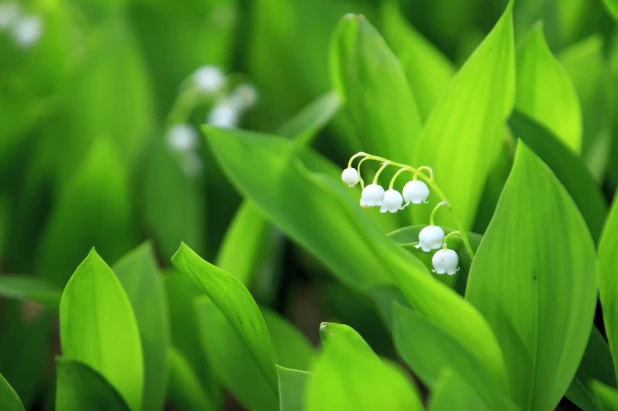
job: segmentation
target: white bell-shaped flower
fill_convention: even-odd
[[[32,46],[38,42],[42,34],[43,28],[43,24],[41,18],[37,16],[30,16],[26,15],[26,16],[21,17],[14,22],[11,28],[11,34],[18,45],[24,48]]]
[[[445,236],[445,234],[442,228],[438,226],[431,225],[423,228],[419,233],[419,244],[414,247],[417,248],[421,248],[424,252],[428,252],[433,249],[437,249],[441,247]]]
[[[216,93],[225,86],[226,81],[224,73],[219,67],[207,65],[197,68],[193,74],[193,81],[197,89],[205,93]]]
[[[365,187],[362,192],[361,202],[360,204],[364,207],[381,206],[384,198],[385,192],[383,188],[379,185],[375,184],[370,184]]]
[[[167,143],[174,151],[183,152],[191,151],[197,147],[198,139],[197,133],[192,126],[188,124],[184,124],[176,124],[169,128],[167,135]]]
[[[383,213],[387,212],[394,213],[399,210],[403,209],[403,198],[401,194],[397,191],[393,189],[389,189],[384,193],[384,197],[382,203],[380,212]]]
[[[414,180],[407,182],[403,189],[403,197],[405,201],[406,206],[410,204],[411,201],[414,204],[420,204],[425,202],[430,193],[429,189],[425,183],[421,181],[417,180]]]
[[[342,171],[342,181],[349,187],[354,187],[360,180],[359,174],[358,173],[356,169],[349,167]]]
[[[252,107],[257,103],[258,99],[258,93],[256,89],[253,85],[244,83],[239,85],[234,89],[229,98],[231,103],[241,110],[245,110]]]
[[[240,113],[236,107],[232,105],[225,101],[217,103],[211,110],[208,116],[207,121],[208,123],[219,127],[226,128],[233,128],[237,126],[239,121]]]
[[[456,252],[452,250],[448,249],[441,249],[435,253],[432,259],[432,263],[434,267],[432,271],[438,274],[442,274],[446,273],[449,275],[453,275],[459,270],[458,263],[458,256]]]

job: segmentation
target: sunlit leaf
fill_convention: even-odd
[[[444,95],[431,113],[419,138],[419,144],[414,159],[414,166],[428,165],[433,168],[436,181],[452,206],[456,215],[462,222],[464,229],[471,229],[486,178],[498,156],[504,123],[514,105],[515,79],[512,16],[512,4],[510,4],[494,28],[455,76]],[[431,207],[414,208],[416,223],[427,223]],[[429,195],[430,206],[439,202],[436,195]],[[445,216],[443,224],[453,226],[452,221]]]
[[[78,361],[94,369],[112,385],[125,400],[132,411],[141,410],[144,375],[142,352],[138,327],[129,299],[125,293],[120,282],[110,268],[93,249],[75,271],[65,288],[60,305],[60,335],[62,354],[64,358]]]
[[[616,388],[610,387],[604,384],[597,381],[593,381],[592,385],[592,389],[597,399],[597,401],[600,410],[605,411],[614,411],[618,410],[618,392]]]
[[[490,409],[470,387],[467,381],[449,368],[445,368],[440,375],[433,388],[427,409],[431,411],[450,411],[456,409],[468,410],[489,411]]]
[[[277,365],[277,367],[279,382],[280,411],[301,411],[304,409],[305,399],[305,392],[307,383],[313,374],[305,371],[286,368]]]
[[[575,153],[580,153],[582,148],[582,117],[577,93],[569,76],[561,64],[552,54],[543,36],[543,24],[536,24],[524,37],[519,44],[517,52],[517,79],[516,108],[542,124],[554,133],[566,145]]]
[[[503,351],[512,395],[518,405],[535,409],[552,409],[558,404],[574,376],[583,355],[591,328],[596,302],[596,260],[594,244],[583,219],[568,194],[551,171],[524,143],[520,141],[513,169],[501,197],[494,217],[482,241],[471,268],[466,296],[484,315],[494,330]]]

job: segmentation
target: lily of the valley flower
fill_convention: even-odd
[[[181,152],[185,152],[190,151],[196,148],[198,140],[197,132],[188,124],[180,124],[176,124],[169,128],[167,135],[167,140],[168,144],[174,151]]]
[[[355,168],[347,167],[342,173],[342,181],[349,187],[354,187],[360,180],[359,174]]]
[[[211,110],[207,118],[207,122],[213,125],[224,128],[233,128],[237,126],[239,121],[240,112],[235,106],[224,100],[216,104]]]
[[[11,27],[11,33],[16,43],[22,47],[29,47],[37,43],[42,34],[43,28],[43,24],[41,18],[37,16],[31,16],[27,15],[19,18]]]
[[[429,189],[425,183],[421,181],[417,180],[414,180],[407,182],[403,189],[403,197],[406,202],[406,206],[410,204],[410,202],[414,204],[420,204],[427,201],[426,200],[430,193]]]
[[[437,249],[441,247],[444,239],[445,234],[442,228],[434,225],[430,225],[422,229],[419,234],[419,244],[414,247],[421,248],[424,252],[428,252],[433,249]]]
[[[403,198],[401,194],[397,191],[393,189],[389,189],[384,193],[384,197],[382,203],[380,212],[383,213],[387,212],[394,213],[399,210],[403,209]]]
[[[435,253],[432,259],[432,263],[434,267],[432,271],[438,274],[442,274],[446,273],[449,275],[453,275],[459,270],[458,263],[458,256],[456,252],[449,249],[443,248]]]
[[[381,206],[384,199],[385,193],[384,188],[377,184],[370,184],[363,189],[360,204],[364,207]]]
[[[195,86],[199,91],[210,94],[215,93],[222,89],[225,85],[226,80],[223,71],[219,67],[213,66],[201,66],[193,74],[193,78]]]
[[[256,89],[253,85],[244,83],[239,85],[234,89],[229,97],[230,103],[242,111],[248,109],[252,107],[257,103],[258,97],[258,93]]]

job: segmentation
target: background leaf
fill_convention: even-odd
[[[24,411],[24,407],[19,398],[17,394],[3,376],[0,373],[0,406],[4,409],[12,411]]]
[[[5,297],[17,299],[25,301],[33,301],[47,306],[53,309],[57,309],[60,303],[61,294],[61,290],[55,286],[42,279],[36,278],[32,276],[20,275],[2,275],[0,278],[0,295]]]
[[[179,409],[190,411],[207,411],[216,410],[211,401],[206,392],[202,387],[201,383],[198,377],[194,372],[191,366],[181,352],[171,346],[168,356],[169,360],[169,382],[168,397],[171,403]]]
[[[308,372],[277,366],[279,382],[280,411],[301,411],[304,409],[305,399],[305,394],[306,386],[312,374]]]
[[[516,60],[517,76],[516,108],[543,125],[553,132],[559,139],[575,153],[580,153],[582,149],[582,116],[577,93],[566,71],[552,53],[543,36],[543,24],[536,24],[521,41],[518,47]]]
[[[272,310],[262,307],[261,312],[268,329],[276,354],[277,364],[284,367],[302,370],[308,369],[309,363],[313,354],[313,347],[307,338],[291,323],[279,314]]]
[[[504,123],[514,105],[515,91],[515,74],[512,17],[512,3],[510,3],[503,15],[489,34],[459,71],[429,117],[421,133],[413,162],[415,166],[425,165],[433,167],[436,182],[444,193],[466,230],[471,228],[487,176],[498,156]],[[415,222],[424,223],[428,220],[431,207],[415,208]],[[429,197],[430,205],[437,203],[436,195]],[[454,226],[451,220],[445,220],[444,225]]]
[[[584,221],[568,194],[548,168],[523,142],[519,142],[515,163],[500,200],[494,217],[482,241],[471,268],[466,296],[485,316],[495,332],[503,351],[513,398],[520,407],[534,409],[550,409],[557,405],[574,376],[583,354],[592,323],[596,298],[595,261],[595,248]]]
[[[479,400],[479,396],[470,387],[466,380],[451,370],[445,367],[436,383],[432,392],[427,409],[431,411],[448,411],[456,409],[483,410],[490,410],[484,402]]]
[[[144,375],[142,352],[138,327],[130,302],[115,274],[93,249],[79,266],[69,281],[63,293],[60,305],[60,335],[63,358],[78,361],[90,367],[99,373],[117,390],[133,411],[141,410]]]
[[[140,334],[140,338],[144,359],[144,389],[142,399],[142,409],[147,410],[162,409],[164,401],[167,383],[169,338],[167,308],[157,264],[149,243],[145,243],[128,254],[115,264],[113,269],[121,283],[125,292],[131,303]]]
[[[81,362],[58,357],[56,361],[57,366],[56,409],[70,411],[90,410],[97,411],[116,410],[121,411],[129,409],[121,396],[107,380],[93,369]]]

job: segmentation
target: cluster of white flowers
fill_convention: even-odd
[[[17,2],[10,1],[0,4],[0,31],[7,31],[18,45],[22,48],[28,48],[36,44],[42,35],[43,25],[40,16],[25,14],[22,10],[20,6]]]
[[[194,176],[200,173],[202,169],[202,162],[197,152],[198,142],[198,132],[189,124],[182,123],[171,126],[167,131],[166,139],[169,147],[180,156],[181,162],[183,169],[187,175]]]
[[[381,157],[375,156],[360,152],[351,157],[347,168],[342,171],[342,181],[351,188],[360,183],[362,190],[360,204],[362,208],[380,207],[380,212],[384,213],[388,212],[394,213],[407,207],[410,203],[415,204],[427,203],[427,199],[431,192],[426,183],[416,178],[420,175],[429,182],[433,182],[433,172],[431,168],[424,166],[417,169],[403,164],[395,163]],[[415,246],[425,252],[430,252],[435,249],[440,249],[433,255],[432,262],[434,267],[433,271],[439,274],[453,275],[459,270],[458,263],[458,256],[456,252],[447,248],[445,234],[442,228],[433,224],[434,215],[436,210],[443,205],[448,205],[447,201],[442,201],[434,209],[431,214],[429,226],[423,228],[419,234],[419,242]],[[368,159],[382,162],[382,166],[377,171],[371,184],[365,186],[360,173],[361,164]],[[383,170],[390,165],[400,167],[392,178],[387,191],[378,183],[378,179]],[[413,178],[405,184],[401,193],[393,188],[394,182],[399,175],[407,171],[413,173]],[[361,157],[356,169],[352,167],[353,159]],[[430,173],[428,177],[420,173],[424,170]],[[454,232],[448,235],[457,234],[460,232]]]
[[[243,114],[257,103],[258,97],[257,91],[253,85],[245,83],[237,85],[229,94],[222,93],[227,86],[227,79],[221,68],[214,66],[204,66],[197,69],[193,75],[193,82],[194,86],[198,91],[207,95],[219,96],[216,102],[207,116],[206,122],[221,127],[232,128],[237,126]]]

